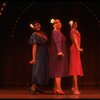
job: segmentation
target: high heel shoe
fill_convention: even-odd
[[[80,94],[80,91],[79,90],[75,90],[74,86],[73,88],[72,86],[71,90],[73,94],[78,95]]]
[[[64,91],[60,89],[61,90],[57,89],[54,88],[54,94],[63,95],[65,95],[65,92]]]
[[[29,91],[30,94],[34,95],[35,94],[39,94],[39,92],[35,89],[30,88]]]
[[[54,87],[53,92],[54,90],[54,94],[56,94],[56,89]]]
[[[29,93],[31,94],[35,94],[35,88],[34,90],[31,88],[29,88]]]
[[[75,90],[73,93],[76,95],[79,95],[80,93],[80,91],[79,90]]]
[[[75,91],[74,87],[72,87],[71,90],[73,93]]]
[[[36,91],[40,93],[44,93],[44,91],[43,91],[37,87],[36,90]]]

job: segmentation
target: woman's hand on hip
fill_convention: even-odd
[[[36,64],[36,60],[31,60],[30,59],[29,64]]]
[[[58,52],[57,55],[60,56],[64,56],[63,52]]]

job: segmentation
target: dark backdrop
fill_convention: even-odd
[[[0,16],[0,85],[3,86],[29,86],[31,83],[32,66],[28,64],[28,62],[31,58],[31,49],[28,43],[28,40],[32,32],[28,24],[36,19],[38,19],[41,21],[43,28],[48,36],[49,39],[50,37],[50,32],[52,31],[52,27],[50,23],[50,19],[56,17],[60,19],[61,19],[63,26],[62,30],[67,40],[66,44],[68,48],[68,54],[69,52],[69,48],[71,43],[70,39],[69,34],[70,29],[68,23],[70,20],[74,20],[78,21],[78,29],[80,32],[82,36],[82,44],[81,46],[83,47],[84,51],[81,55],[82,64],[84,73],[84,77],[83,78],[79,78],[79,84],[82,85],[100,85],[100,36],[99,38],[100,30],[100,12],[99,14],[100,7],[100,3],[99,1],[91,2],[87,1],[83,2],[75,1],[41,1],[12,1],[8,1],[5,7]],[[63,78],[62,84],[67,85],[71,85],[71,78],[69,77],[65,77],[67,78]],[[1,10],[3,1],[1,1],[0,4]],[[49,85],[52,85],[52,80],[50,80]]]

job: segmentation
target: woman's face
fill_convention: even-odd
[[[32,26],[34,26],[34,30],[36,31],[40,31],[41,29],[41,25],[38,23],[36,23]]]
[[[78,24],[77,26],[77,22],[74,23],[74,28],[77,28]]]
[[[55,19],[54,28],[59,29],[61,29],[62,25],[59,19],[57,19],[56,21]]]

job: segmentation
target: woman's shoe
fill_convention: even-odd
[[[39,92],[35,89],[30,88],[29,91],[30,94],[35,95],[35,94],[39,94]]]
[[[29,93],[31,94],[35,94],[35,88],[34,90],[31,88],[29,88]]]
[[[65,95],[65,92],[64,91],[60,89],[61,90],[58,89],[54,89],[54,94],[63,95]]]
[[[75,91],[74,87],[72,87],[71,90],[73,93]]]
[[[79,95],[80,93],[80,91],[76,90],[73,92],[75,95]]]
[[[56,89],[54,87],[53,92],[54,90],[54,94],[56,94]]]
[[[43,91],[37,87],[36,90],[36,92],[40,93],[44,93],[44,91]]]
[[[76,95],[80,94],[80,91],[79,90],[75,90],[75,88],[73,86],[71,89],[72,93]]]

